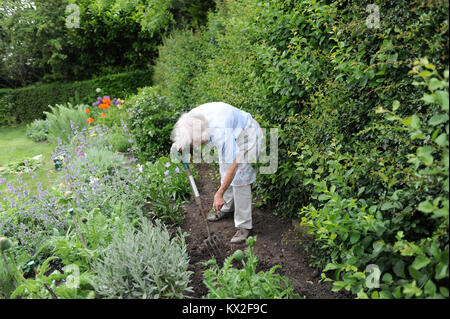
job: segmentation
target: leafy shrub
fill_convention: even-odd
[[[23,159],[19,161],[10,162],[4,167],[0,167],[0,173],[18,174],[25,173],[30,173],[42,166],[43,159],[42,155],[38,155],[33,157]]]
[[[73,158],[68,166],[68,170],[70,170],[70,174],[75,177],[77,181],[89,182],[90,179],[95,178],[102,178],[105,176],[111,176],[115,175],[118,177],[122,176],[129,161],[122,155],[104,148],[90,147],[84,150],[80,147],[76,149],[76,156]]]
[[[7,249],[0,249],[0,299],[8,299],[14,291],[16,287],[17,279],[18,281],[17,271],[14,264],[11,262],[7,256],[10,256]]]
[[[444,72],[444,77],[440,76],[433,65],[423,58],[412,70],[422,81],[415,82],[415,86],[424,86],[428,91],[420,99],[432,110],[425,116],[418,114],[406,117],[398,116],[401,105],[398,101],[393,103],[392,111],[380,107],[376,111],[385,115],[386,125],[391,132],[406,132],[406,137],[415,142],[402,161],[397,162],[399,169],[395,172],[386,172],[386,179],[396,190],[388,192],[380,202],[362,198],[348,198],[348,187],[342,177],[343,173],[336,170],[339,166],[339,161],[328,161],[329,176],[324,179],[313,177],[307,181],[314,185],[314,191],[320,204],[318,209],[311,205],[303,209],[301,213],[303,224],[309,227],[309,233],[315,237],[316,263],[321,266],[327,261],[324,271],[335,270],[336,277],[333,284],[333,290],[347,289],[362,298],[410,298],[414,297],[427,298],[448,298],[448,214],[449,206],[448,197],[449,187],[448,176],[449,172],[448,153],[448,70]],[[369,265],[376,265],[380,271],[379,286],[373,286],[365,269]],[[379,170],[389,168],[384,162],[379,160],[382,166]],[[363,194],[365,186],[361,186],[359,194]]]
[[[69,102],[65,105],[49,106],[51,112],[44,112],[47,118],[48,126],[48,140],[53,143],[59,143],[57,142],[68,143],[73,135],[75,135],[78,131],[88,127],[89,123],[86,121],[86,117],[84,111],[85,105],[72,106]]]
[[[31,123],[27,125],[27,129],[26,133],[29,138],[36,142],[39,142],[47,140],[48,129],[49,129],[48,125],[48,121],[44,120],[36,120]]]
[[[176,30],[168,37],[163,39],[163,44],[159,48],[159,57],[154,68],[154,82],[158,87],[158,91],[161,95],[166,96],[168,101],[172,104],[182,108],[186,111],[194,107],[193,100],[193,80],[196,74],[205,67],[204,65],[208,51],[205,50],[205,44],[199,35],[190,30]]]
[[[50,256],[37,268],[37,272],[34,278],[22,279],[20,283],[11,296],[11,298],[30,299],[48,299],[53,298],[76,299],[93,299],[95,295],[91,285],[92,278],[90,273],[78,273],[74,276],[73,271],[78,272],[78,267],[75,265],[70,265],[63,267],[64,274],[57,270],[51,271],[51,262],[58,258],[54,256]]]
[[[364,130],[378,119],[373,110],[380,105],[391,105],[394,99],[410,101],[420,98],[415,90],[411,88],[412,77],[405,76],[411,64],[418,55],[427,56],[442,70],[448,62],[448,5],[415,4],[413,9],[405,3],[379,2],[380,8],[390,7],[381,20],[383,28],[371,29],[364,23],[367,17],[365,0],[342,3],[338,1],[296,1],[280,0],[264,3],[254,0],[227,2],[219,5],[216,13],[209,15],[207,27],[195,37],[187,32],[177,32],[163,44],[155,68],[155,83],[171,103],[189,108],[204,102],[225,101],[255,115],[265,127],[279,127],[279,167],[275,175],[261,175],[255,186],[263,202],[275,201],[277,214],[294,217],[301,208],[309,203],[311,192],[303,184],[304,177],[296,169],[296,156],[292,154],[300,151],[303,145],[319,156],[326,156],[332,139],[341,142],[343,151],[359,158],[374,156],[388,151],[395,167],[395,155],[406,151],[409,146],[395,141],[398,134],[379,136],[373,131],[363,134]],[[379,175],[376,182],[368,181],[364,197],[379,191]],[[412,103],[402,110],[405,115],[422,106]],[[362,169],[347,177],[357,181]],[[320,167],[309,167],[314,171]],[[162,76],[166,70],[170,74]]]
[[[207,262],[201,264],[211,267],[204,272],[204,282],[209,291],[205,298],[214,299],[276,299],[299,298],[298,294],[294,293],[290,282],[287,278],[275,273],[275,271],[282,266],[274,266],[269,271],[256,273],[257,262],[258,258],[253,253],[253,246],[256,240],[256,237],[249,237],[246,241],[248,247],[244,253],[239,249],[232,255],[225,259],[223,267],[219,268],[214,258]],[[242,269],[235,268],[232,264],[234,259],[242,264]]]
[[[9,95],[5,93],[8,92],[4,89],[0,89],[0,126],[7,125],[9,125],[17,122],[17,117],[15,114],[14,109],[14,105],[12,99],[13,98]]]
[[[38,186],[36,195],[31,195],[27,188],[27,184],[23,182],[22,178],[18,176],[18,185],[14,187],[11,183],[6,182],[8,188],[2,195],[4,201],[0,201],[0,233],[5,236],[15,239],[20,245],[30,253],[37,250],[42,244],[42,238],[50,236],[56,231],[62,233],[67,226],[66,221],[62,217],[66,211],[65,207],[58,205],[59,198],[49,191]],[[0,180],[0,184],[6,181]]]
[[[111,245],[104,249],[100,255],[101,260],[95,261],[93,265],[95,276],[94,286],[97,293],[107,298],[141,298],[145,299],[162,298],[183,298],[186,292],[193,291],[188,285],[191,272],[187,270],[188,266],[188,257],[186,251],[186,245],[182,234],[171,239],[165,227],[159,221],[154,225],[144,219],[141,223],[141,230],[137,230],[130,227],[126,228],[121,234],[114,234]]]
[[[120,132],[115,131],[111,133],[110,138],[111,136],[111,142],[112,150],[120,152],[129,152],[131,149],[133,140],[126,136]]]
[[[145,185],[145,192],[149,199],[150,209],[149,213],[150,217],[160,219],[166,224],[181,224],[183,215],[182,201],[190,198],[191,194],[190,185],[186,175],[180,164],[171,163],[168,158],[162,157],[154,163],[149,162],[142,166],[140,166],[144,177],[147,182]]]
[[[440,277],[446,270],[446,238],[432,235],[442,232],[443,221],[430,215],[433,211],[445,212],[445,177],[446,157],[432,141],[443,143],[446,116],[433,102],[444,101],[445,93],[425,94],[414,85],[416,81],[410,69],[418,57],[429,57],[422,77],[436,71],[430,87],[445,92],[441,74],[448,68],[448,3],[379,1],[381,28],[372,28],[367,25],[367,1],[304,1],[276,0],[269,3],[256,0],[222,2],[215,13],[208,16],[207,26],[194,36],[179,31],[165,43],[155,67],[155,75],[162,74],[158,69],[172,71],[169,77],[155,76],[155,83],[171,103],[188,107],[211,101],[225,101],[253,114],[264,127],[278,127],[278,171],[274,174],[260,175],[254,187],[263,203],[271,201],[275,204],[275,214],[290,217],[301,215],[317,237],[312,265],[331,270],[334,266],[339,277],[336,289],[344,287],[361,296],[426,297],[445,296],[447,277]],[[387,272],[384,284],[393,283],[391,289],[384,286],[375,292],[365,286],[362,265],[367,262],[374,263]],[[412,250],[421,255],[426,246],[438,255],[425,257],[432,261],[419,269],[412,269],[427,262],[422,256],[414,263]],[[381,117],[378,110],[395,108],[395,117]],[[171,77],[186,79],[187,92]],[[438,266],[440,275],[431,282],[432,270]],[[417,131],[410,136],[408,125],[416,126]],[[439,243],[439,251],[430,246],[436,239]],[[201,56],[203,60],[195,62],[196,56]],[[437,126],[424,126],[430,121]],[[400,125],[396,117],[401,118],[404,125]],[[430,212],[423,214],[419,207]]]
[[[90,103],[97,98],[96,88],[100,88],[103,94],[111,96],[125,97],[137,93],[137,88],[147,86],[152,84],[152,70],[141,70],[104,76],[90,80],[73,83],[55,83],[43,85],[39,85],[16,89],[0,89],[0,110],[6,112],[0,112],[0,125],[6,124],[12,122],[30,122],[36,119],[44,119],[44,112],[49,112],[49,105],[55,105],[69,102],[72,104],[85,104]]]
[[[174,125],[180,114],[180,113],[172,104],[168,103],[166,98],[158,94],[157,89],[151,87],[147,87],[140,90],[138,94],[128,99],[125,104],[130,113],[129,122],[129,129],[138,151],[139,160],[154,161],[161,155],[167,154],[171,146],[170,135]]]
[[[146,189],[147,181],[133,166],[132,168],[130,161],[121,154],[115,153],[108,149],[107,144],[101,148],[102,136],[95,136],[98,143],[95,147],[87,143],[84,136],[80,133],[72,148],[66,147],[61,148],[59,152],[66,154],[68,159],[63,166],[63,185],[61,191],[63,193],[69,191],[71,200],[74,206],[86,211],[90,211],[95,208],[101,207],[103,215],[110,216],[115,210],[119,209],[131,219],[135,218],[142,215],[147,199]]]

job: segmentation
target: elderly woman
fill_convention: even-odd
[[[215,194],[213,205],[215,211],[208,216],[208,221],[218,221],[234,211],[234,221],[237,231],[230,243],[241,243],[248,237],[252,226],[252,203],[251,184],[256,180],[256,172],[250,163],[256,163],[260,152],[262,133],[260,126],[249,113],[222,102],[214,102],[201,105],[182,115],[175,125],[172,135],[173,146],[180,150],[190,148],[190,144],[197,146],[207,143],[217,148],[221,180],[221,185]]]

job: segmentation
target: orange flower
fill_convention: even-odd
[[[101,109],[104,109],[106,105],[107,104],[102,104],[104,103],[100,104],[97,106]]]
[[[90,112],[89,108],[85,108],[85,112],[86,114],[90,113]]]
[[[92,118],[88,118],[87,121],[88,123],[92,124],[94,121],[94,119]]]
[[[101,114],[102,117],[106,117],[106,114],[104,113]]]
[[[110,98],[104,98],[103,97],[102,102],[109,105],[110,103],[111,105],[111,101]]]

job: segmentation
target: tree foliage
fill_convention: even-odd
[[[90,79],[108,73],[116,73],[151,67],[157,54],[157,47],[169,31],[180,26],[200,27],[206,20],[206,12],[214,7],[215,1],[157,0],[47,0],[1,0],[0,23],[0,87],[21,87],[33,83]]]

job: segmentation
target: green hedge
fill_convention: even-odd
[[[73,104],[90,103],[94,101],[98,95],[108,95],[112,97],[124,98],[137,92],[137,88],[151,85],[152,81],[152,70],[140,70],[130,72],[110,75],[90,80],[71,83],[54,83],[46,85],[33,86],[17,89],[0,89],[0,125],[23,122],[30,122],[36,119],[40,119],[44,117],[44,112],[49,110],[48,106],[68,102]],[[100,93],[95,92],[97,88],[101,89]]]
[[[266,2],[258,0],[230,0],[220,4],[217,13],[209,15],[208,26],[199,34],[178,31],[165,41],[155,65],[155,85],[174,107],[187,110],[205,102],[224,101],[251,113],[263,127],[279,127],[278,169],[275,174],[259,175],[253,189],[258,193],[261,203],[270,202],[275,203],[275,213],[287,217],[300,217],[313,236],[311,265],[335,273],[333,290],[346,289],[361,297],[404,298],[418,297],[437,298],[448,297],[448,136],[448,59],[449,55],[448,2],[417,1],[413,3],[389,0],[373,1],[380,8],[380,28],[372,28],[365,23],[369,13],[365,10],[372,1],[358,0],[353,1],[277,0]],[[381,272],[379,289],[371,285],[368,265],[376,265]],[[418,70],[418,59],[423,70]]]

